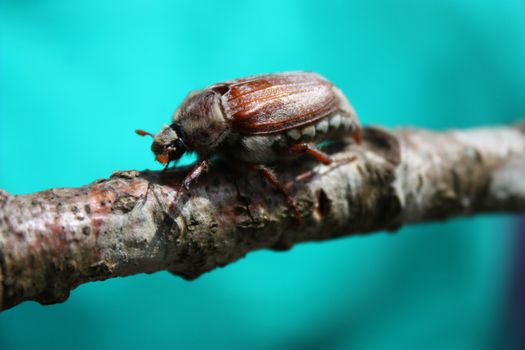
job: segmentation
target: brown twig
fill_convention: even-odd
[[[234,168],[216,164],[190,191],[174,202],[181,179],[187,169],[176,169],[165,172],[118,171],[107,180],[100,180],[81,188],[54,189],[27,195],[13,196],[0,190],[0,310],[10,308],[26,300],[35,300],[43,304],[62,302],[77,285],[91,281],[146,272],[167,270],[189,279],[239,259],[251,251],[264,248],[283,250],[303,241],[322,240],[348,235],[395,229],[405,224],[484,212],[508,212],[525,211],[525,134],[523,125],[439,133],[413,129],[387,131],[376,128],[365,128],[363,145],[359,146],[343,143],[332,144],[327,150],[338,161],[327,167],[304,159],[278,166],[275,171],[296,199],[305,223],[297,228],[295,218],[283,198],[256,173],[234,173]]]

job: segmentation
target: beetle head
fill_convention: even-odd
[[[151,149],[155,155],[157,161],[166,165],[173,161],[180,159],[187,149],[184,140],[184,132],[178,124],[175,123],[169,126],[164,126],[162,130],[156,135],[140,130],[136,130],[136,133],[142,136],[148,135],[154,138]]]

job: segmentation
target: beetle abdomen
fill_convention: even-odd
[[[359,127],[353,114],[347,111],[339,110],[305,127],[293,128],[281,134],[259,135],[243,135],[236,134],[231,136],[222,152],[228,156],[244,162],[268,164],[296,157],[297,155],[289,152],[290,147],[295,144],[302,143],[316,144],[328,139],[338,139],[345,136],[351,135],[357,131]]]
[[[338,111],[330,115],[315,123],[305,127],[292,129],[286,132],[286,136],[293,143],[314,142],[312,143],[320,142],[328,138],[338,138],[346,134],[347,135],[356,131],[359,126],[356,123],[353,117],[349,114],[344,112]]]

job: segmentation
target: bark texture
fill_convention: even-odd
[[[0,190],[0,310],[7,309],[27,300],[35,300],[43,304],[57,303],[66,300],[71,290],[81,283],[140,273],[167,270],[188,279],[193,279],[206,272],[239,259],[251,251],[264,248],[285,250],[302,241],[322,240],[349,235],[396,229],[405,224],[484,212],[525,212],[525,126],[517,125],[438,133],[415,129],[384,130],[379,128],[365,128],[363,145],[342,142],[331,144],[325,149],[337,162],[325,167],[305,158],[275,167],[277,175],[294,196],[305,221],[304,225],[298,227],[293,213],[282,196],[260,174],[216,162],[190,191],[175,201],[181,180],[188,169],[173,169],[166,172],[140,171],[117,171],[108,179],[99,180],[84,187],[53,189],[32,194],[14,196]]]

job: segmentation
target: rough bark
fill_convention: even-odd
[[[328,146],[327,150],[336,160],[335,165],[323,166],[305,158],[277,166],[274,170],[296,199],[305,223],[299,227],[283,196],[272,188],[259,174],[216,162],[191,190],[176,201],[177,188],[188,169],[175,169],[165,172],[116,171],[109,179],[99,180],[84,187],[54,189],[32,194],[14,196],[0,190],[0,310],[10,308],[26,300],[35,300],[43,304],[57,303],[66,300],[71,290],[81,283],[140,273],[168,270],[189,280],[239,259],[251,251],[264,248],[283,250],[303,241],[322,240],[349,235],[396,229],[405,224],[484,212],[525,212],[525,126],[518,125],[438,133],[414,129],[383,130],[378,128],[365,128],[363,145],[340,142]]]

